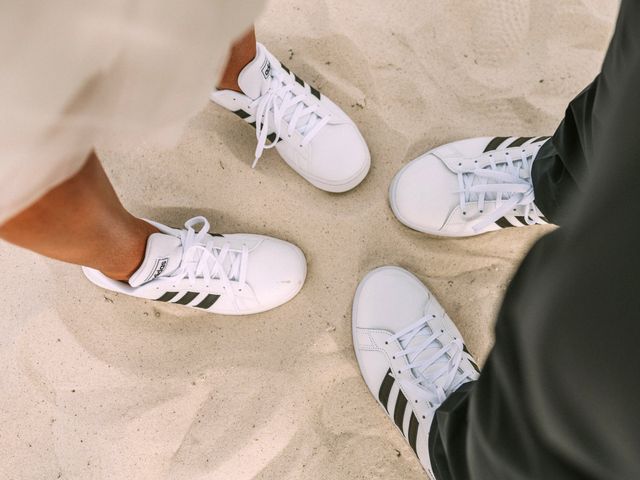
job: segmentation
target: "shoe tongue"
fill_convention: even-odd
[[[473,172],[462,174],[471,176],[471,186],[482,185],[487,183],[492,184],[496,183],[495,180],[487,179],[478,175]],[[483,192],[485,201],[497,201],[498,192],[494,191]],[[530,175],[524,168],[518,168],[518,177],[521,179],[528,179]],[[495,170],[489,165],[482,168],[501,172],[508,172],[504,164],[499,164]],[[469,196],[469,201],[478,201],[479,193],[471,193]],[[514,160],[515,165],[519,166],[521,160]],[[504,199],[507,192],[502,192],[503,198]]]
[[[430,377],[448,363],[449,359],[448,355],[443,355],[433,364],[426,369],[413,369],[413,372],[416,377],[431,383],[435,380],[437,384],[443,383],[444,375],[436,379]],[[417,355],[414,354],[408,357],[409,363],[417,363],[423,361],[427,361],[435,355],[439,355],[442,345],[438,339],[429,345],[426,349]],[[430,327],[425,326],[410,342],[401,341],[401,344],[405,350],[417,348],[424,344],[425,340],[432,335],[432,331]]]
[[[157,278],[171,275],[180,265],[182,254],[182,246],[180,238],[171,235],[160,233],[154,233],[148,238],[144,260],[138,270],[133,274],[129,280],[129,284],[133,287],[137,287],[153,280]]]
[[[266,92],[269,86],[271,78],[272,68],[271,62],[267,56],[265,48],[258,44],[257,47],[257,53],[255,59],[246,66],[239,75],[238,80],[238,84],[245,95],[254,100]]]

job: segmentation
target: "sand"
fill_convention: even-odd
[[[0,313],[0,479],[204,479],[208,480],[361,479],[409,480],[426,478],[409,447],[371,397],[359,375],[351,343],[350,305],[358,280],[371,268],[392,263],[413,270],[433,291],[464,334],[471,349],[483,363],[491,347],[493,320],[510,277],[531,244],[553,227],[514,229],[465,240],[435,239],[407,229],[395,220],[386,202],[387,185],[399,167],[427,149],[449,141],[480,135],[541,135],[553,133],[568,101],[596,75],[614,24],[616,5],[605,0],[487,0],[317,1],[273,0],[258,25],[259,39],[301,76],[343,106],[359,125],[372,151],[373,167],[366,181],[354,191],[340,196],[321,192],[302,180],[271,151],[251,170],[255,133],[231,115],[210,104],[190,122],[178,146],[168,151],[146,144],[102,147],[103,162],[125,204],[136,214],[177,225],[195,214],[206,214],[219,232],[247,231],[277,236],[299,244],[308,255],[309,275],[304,290],[289,304],[263,315],[236,318],[216,316],[168,305],[151,303],[103,291],[86,281],[77,267],[54,262],[1,243],[0,274],[4,292]]]

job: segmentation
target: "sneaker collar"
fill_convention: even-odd
[[[260,97],[268,90],[270,83],[272,70],[273,66],[264,46],[258,43],[256,50],[256,56],[240,73],[238,77],[238,84],[245,95],[254,100]]]

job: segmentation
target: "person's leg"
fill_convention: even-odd
[[[148,223],[131,215],[121,204],[96,155],[92,153],[81,170],[74,176],[47,193],[31,206],[0,226],[0,238],[40,254],[66,262],[87,266],[101,271],[106,275],[117,280],[127,280],[142,262],[148,237],[158,230]]]
[[[96,155],[92,153],[84,166],[77,174],[46,194],[33,205],[0,226],[0,238],[17,245],[52,258],[93,268],[116,280],[127,280],[142,262],[148,237],[158,230],[148,223],[131,215],[121,204]],[[253,28],[232,46],[228,62],[218,87],[240,91],[237,82],[240,71],[256,57],[256,43],[255,32]]]
[[[592,158],[592,132],[597,126],[597,118],[592,115],[594,103],[598,89],[600,77],[598,77],[569,104],[564,118],[554,135],[540,150],[532,166],[532,180],[535,192],[536,204],[549,220],[558,225],[564,224],[567,210],[570,210],[569,203],[575,197],[578,202],[578,197],[581,191],[580,185],[584,183],[589,167],[588,159]]]
[[[636,349],[640,336],[638,283],[640,219],[640,139],[637,126],[637,113],[640,109],[640,30],[640,3],[624,0],[615,34],[598,81],[597,93],[592,100],[594,122],[580,142],[588,168],[578,201],[571,201],[571,212],[562,227],[539,241],[525,259],[509,288],[496,324],[496,344],[477,383],[456,397],[452,397],[438,410],[431,431],[431,451],[436,459],[434,467],[438,480],[483,479],[640,479],[640,418],[637,414],[637,399],[640,395]]]
[[[256,42],[255,29],[252,28],[232,46],[227,64],[220,80],[217,86],[218,89],[227,90],[232,90],[237,92],[241,92],[238,82],[238,77],[240,73],[256,56],[257,49]]]

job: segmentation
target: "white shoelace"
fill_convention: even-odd
[[[527,225],[548,223],[542,218],[542,213],[534,203],[535,197],[530,174],[531,166],[537,152],[529,153],[523,150],[520,156],[515,158],[510,152],[496,152],[489,154],[490,160],[489,165],[483,168],[478,168],[468,173],[458,173],[460,205],[464,215],[469,202],[477,202],[481,220],[472,227],[476,231],[480,231],[489,225],[506,216],[507,220],[514,225],[519,225],[511,220],[508,216],[515,216],[515,207],[524,206],[524,213],[523,218]],[[486,201],[496,201],[496,207],[492,212],[483,213]],[[498,160],[494,157],[501,154],[503,158]]]
[[[398,332],[389,339],[390,342],[397,340],[403,345],[411,346],[395,353],[394,357],[406,356],[408,365],[400,369],[400,372],[411,370],[414,374],[413,383],[420,387],[420,391],[424,393],[424,397],[432,406],[437,407],[454,391],[464,383],[473,380],[463,372],[460,367],[464,354],[464,345],[460,337],[445,345],[439,339],[445,333],[441,330],[435,330],[430,326],[431,316],[425,316],[413,324]],[[428,349],[435,350],[427,355],[421,355]]]
[[[246,283],[248,263],[248,248],[244,244],[241,250],[230,249],[230,243],[226,243],[221,247],[214,245],[214,237],[208,235],[210,225],[206,218],[198,216],[188,220],[185,224],[186,230],[181,230],[181,238],[183,249],[182,259],[179,267],[172,275],[164,278],[174,281],[188,278],[192,288],[198,282],[204,283],[205,288],[209,288],[210,280],[221,280],[223,292],[232,295],[235,306],[239,308],[236,295],[231,282],[238,282],[240,291]],[[193,227],[201,223],[203,225],[197,233]]]
[[[330,120],[330,115],[321,115],[318,111],[319,106],[314,102],[309,102],[309,93],[298,94],[294,92],[296,84],[293,73],[288,73],[280,67],[273,65],[269,88],[263,95],[252,102],[251,109],[256,108],[256,134],[258,142],[255,153],[255,159],[252,166],[254,169],[265,149],[273,148],[284,135],[290,136],[296,130],[303,136],[301,147],[305,147]],[[268,133],[273,128],[275,136],[267,146]],[[282,132],[283,121],[289,124],[286,132]]]

